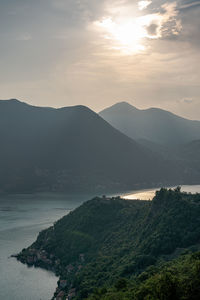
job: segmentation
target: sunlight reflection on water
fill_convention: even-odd
[[[155,192],[160,189],[159,188],[147,190],[140,191],[134,191],[134,192],[122,195],[120,196],[123,198],[129,200],[137,200],[135,199],[144,200],[152,200],[155,195]],[[200,193],[200,185],[183,185],[182,187],[181,185],[181,190],[185,192],[196,193]],[[175,187],[169,187],[173,189]]]

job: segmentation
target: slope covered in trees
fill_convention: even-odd
[[[173,260],[168,263],[161,264],[155,267],[152,266],[138,276],[131,280],[129,280],[122,278],[117,281],[111,288],[107,287],[95,289],[94,293],[87,300],[142,300],[146,299],[151,300],[196,300],[200,299],[200,252],[194,252],[196,253],[182,255],[177,259]]]
[[[76,299],[83,299],[91,296],[94,292],[98,294],[96,288],[107,288],[113,285],[113,289],[121,277],[133,283],[148,266],[158,266],[177,257],[186,250],[193,251],[199,249],[200,235],[200,194],[193,195],[185,193],[181,193],[179,188],[172,190],[160,189],[152,201],[128,201],[117,198],[107,199],[96,198],[83,204],[83,205],[60,220],[52,227],[40,233],[35,243],[30,247],[22,251],[18,257],[22,262],[51,269],[60,275],[61,279],[67,281],[64,291],[67,293],[71,287],[76,289]],[[156,283],[160,276],[151,279]],[[38,258],[38,254],[44,255],[44,259]],[[143,283],[148,286],[148,280]],[[116,290],[110,292],[115,294]]]

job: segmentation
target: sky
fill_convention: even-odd
[[[139,108],[157,107],[169,110],[187,118],[200,120],[200,0],[180,0],[174,1],[146,0],[32,0],[0,0],[0,99],[6,99],[15,98],[34,105],[59,107],[82,104],[88,106],[97,112],[117,102],[126,101]]]

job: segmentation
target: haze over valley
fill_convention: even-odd
[[[193,140],[199,137],[200,122],[186,120],[165,111],[151,109],[143,112],[125,103],[116,104],[116,108],[107,109],[99,115],[84,106],[65,107],[58,109],[32,106],[14,99],[15,100],[0,101],[0,136],[2,143],[0,151],[1,168],[0,172],[1,184],[1,192],[23,193],[32,192],[65,192],[72,193],[82,192],[87,193],[91,192],[98,193],[123,191],[134,189],[166,185],[198,183],[199,173],[199,142]],[[163,151],[159,151],[161,146],[181,148],[181,154],[178,159],[175,155],[163,155]],[[113,119],[108,117],[109,113],[112,115]],[[190,158],[190,151],[194,152]],[[120,123],[115,123],[114,118]],[[145,116],[139,116],[144,112]]]
[[[1,230],[0,238],[2,259],[0,268],[4,271],[0,276],[3,287],[1,296],[10,300],[14,292],[16,300],[25,300],[30,296],[34,300],[40,297],[45,300],[54,294],[53,299],[84,299],[93,300],[100,293],[97,288],[103,288],[105,292],[97,299],[107,300],[107,290],[112,300],[119,295],[114,286],[123,278],[125,286],[119,300],[143,293],[143,287],[139,284],[137,289],[133,289],[128,286],[134,284],[133,277],[143,273],[150,265],[160,272],[157,261],[162,260],[161,268],[166,268],[166,259],[170,256],[171,269],[179,264],[179,248],[183,248],[180,253],[192,253],[199,250],[198,237],[200,232],[191,233],[198,222],[200,163],[200,121],[188,120],[163,110],[152,108],[142,111],[125,102],[118,103],[112,107],[106,109],[98,114],[87,107],[82,105],[58,108],[32,106],[16,99],[0,100],[0,137],[2,144],[0,151],[0,176],[1,186],[0,194]],[[162,189],[158,192],[155,187],[182,185],[195,184],[183,187],[183,194],[178,186],[175,190]],[[189,293],[176,283],[176,288],[188,300],[195,290]],[[183,266],[192,270],[191,257],[183,256]],[[92,198],[103,193],[111,195],[123,195],[124,200],[118,196],[112,197]],[[37,267],[32,273],[19,263]],[[13,279],[12,289],[6,283],[5,276]],[[149,241],[146,235],[150,223],[152,228]],[[126,232],[126,227],[130,228],[136,242]],[[179,234],[179,229],[184,227],[187,237]],[[153,276],[152,281],[152,288],[159,284]],[[42,231],[35,242],[37,232],[51,226],[48,230]],[[91,198],[94,199],[79,208],[80,204]],[[170,224],[171,217],[175,216],[176,223]],[[184,277],[184,271],[180,270],[177,276]],[[52,228],[52,223],[64,216]],[[154,235],[164,237],[155,241]],[[25,285],[25,290],[21,290],[21,281]],[[151,295],[151,291],[145,288],[146,294]],[[161,288],[156,299],[164,292]],[[109,279],[110,289],[105,285]],[[13,278],[13,269],[18,276]],[[39,285],[36,294],[34,285]],[[143,299],[138,296],[134,296],[136,300]],[[186,192],[196,192],[195,196]],[[108,246],[110,255],[105,252]],[[196,284],[187,280],[187,284]],[[94,228],[91,233],[87,228]],[[98,255],[99,248],[103,252]],[[192,273],[192,281],[196,275]],[[176,229],[176,235],[171,233]],[[100,240],[96,239],[97,232]],[[21,233],[25,240],[21,240]],[[98,267],[94,261],[98,260]],[[196,260],[192,264],[199,264]],[[148,191],[142,189],[155,189]],[[105,244],[100,241],[105,239]]]
[[[200,300],[200,100],[200,38],[200,0],[16,0],[12,1],[0,0],[0,300]]]

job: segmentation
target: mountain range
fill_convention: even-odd
[[[158,155],[163,157],[166,160],[170,160],[178,162],[188,170],[190,170],[190,173],[195,173],[197,178],[199,177],[200,173],[200,121],[189,120],[176,115],[170,112],[161,109],[155,108],[140,110],[126,102],[120,102],[100,112],[99,115],[103,118],[110,124],[117,129]]]
[[[191,142],[191,141],[200,139],[200,121],[195,121],[186,119],[164,110],[156,108],[152,108],[143,110],[138,109],[126,102],[120,102],[110,107],[105,109],[98,114],[113,126],[131,138],[135,140],[146,140],[151,142],[169,146],[183,144]]]
[[[192,166],[170,157],[166,157],[143,144],[136,141],[112,126],[99,115],[88,108],[84,106],[63,107],[58,109],[46,107],[35,107],[14,99],[0,101],[0,138],[1,142],[0,153],[0,192],[38,192],[42,191],[69,192],[113,192],[145,187],[197,181],[199,174],[197,170],[193,171]],[[138,131],[141,132],[138,124]]]
[[[168,169],[168,165],[160,158],[147,149],[112,127],[97,114],[86,107],[82,106],[66,107],[59,109],[35,107],[14,99],[7,101],[0,101],[0,138],[1,142],[0,155],[0,160],[1,166],[0,173],[1,191],[25,192],[38,191],[67,191],[71,192],[88,191],[99,191],[125,189],[136,186],[135,184],[152,184],[160,180],[169,179],[170,175],[168,170],[168,175],[163,175],[162,169]]]

